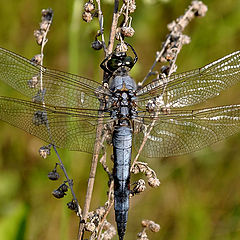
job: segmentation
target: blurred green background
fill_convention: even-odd
[[[141,220],[146,218],[153,220],[161,225],[160,233],[149,233],[149,239],[174,240],[230,240],[240,239],[240,133],[224,141],[195,153],[178,157],[161,159],[145,159],[156,172],[162,183],[158,189],[147,188],[146,192],[132,199],[127,230],[126,239],[136,239],[136,235],[141,229]],[[66,208],[66,203],[71,200],[70,194],[62,200],[58,200],[52,197],[51,192],[59,186],[61,182],[50,182],[47,177],[47,173],[53,168],[57,160],[53,153],[46,161],[38,157],[38,149],[45,143],[19,130],[0,121],[0,239],[7,240],[18,239],[35,240],[76,239],[78,221],[77,217]],[[33,37],[33,31],[39,27],[41,9],[50,7],[54,9],[54,20],[48,37],[49,41],[45,49],[44,65],[85,76],[100,81],[103,74],[98,66],[103,58],[103,53],[92,50],[90,45],[98,28],[97,20],[87,24],[81,20],[81,7],[82,1],[62,0],[55,1],[45,0],[9,0],[0,2],[0,46],[16,52],[30,59],[40,51]],[[177,60],[178,72],[200,67],[212,61],[240,48],[240,0],[205,0],[209,10],[204,18],[197,18],[188,26],[185,33],[191,37],[191,43],[183,48]],[[148,70],[168,31],[166,25],[174,19],[182,14],[190,2],[186,0],[146,0],[137,2],[137,9],[133,16],[133,26],[136,32],[133,38],[129,40],[139,55],[139,62],[133,70],[132,74],[136,80],[142,80]],[[59,150],[69,174],[74,180],[75,191],[80,202],[83,206],[90,164],[91,155],[82,153]],[[99,165],[91,209],[103,205],[106,200],[107,183],[108,177]],[[207,105],[215,106],[240,102],[239,92],[240,86],[238,85],[225,92],[217,98],[211,100]],[[112,4],[107,0],[103,9],[105,20],[105,30],[107,35],[112,15]],[[0,95],[22,97],[14,90],[0,82]],[[114,223],[114,216],[112,210],[108,220]],[[138,177],[134,176],[132,181]]]

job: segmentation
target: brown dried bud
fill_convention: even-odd
[[[45,31],[46,31],[49,25],[49,22],[47,21],[42,21],[40,24],[40,30]]]
[[[137,238],[138,236],[137,240],[149,240],[149,239],[146,232],[144,231],[137,234]]]
[[[131,27],[122,27],[121,29],[121,33],[126,37],[132,37],[133,36],[135,32],[133,28]]]
[[[34,56],[31,60],[31,62],[32,62],[36,64],[40,64],[42,60],[42,55],[40,54],[38,54]]]
[[[154,221],[148,220],[142,220],[142,227],[147,228],[148,228],[153,232],[158,232],[160,229],[160,225],[155,223]]]
[[[119,41],[121,40],[121,29],[119,26],[116,30],[115,39]]]
[[[176,27],[177,23],[174,21],[173,21],[167,25],[167,27],[169,31],[174,31],[172,30]]]
[[[158,232],[160,229],[160,225],[155,223],[156,222],[150,221],[149,225],[149,229],[153,232]]]
[[[53,10],[50,8],[46,9],[43,9],[42,12],[42,21],[46,21],[51,22],[53,17]]]
[[[205,16],[206,13],[208,9],[207,6],[200,1],[192,1],[192,7],[196,10],[197,10],[195,14],[197,16]]]
[[[50,148],[48,146],[44,146],[39,149],[39,154],[42,158],[46,159],[47,156],[50,155]]]
[[[135,184],[135,185],[132,191],[131,190],[132,194],[133,195],[137,194],[144,191],[145,191],[146,187],[145,182],[143,179],[139,179]]]
[[[42,44],[43,38],[44,37],[43,33],[39,30],[35,30],[34,32],[34,36],[36,39],[37,44],[40,45]]]
[[[87,2],[86,4],[85,2],[84,9],[86,12],[90,12],[94,10],[95,9],[95,5],[91,2]]]
[[[90,222],[87,222],[85,225],[85,230],[89,232],[93,232],[94,231],[96,227],[94,223]]]
[[[181,41],[182,45],[187,44],[189,44],[191,42],[191,38],[190,37],[186,35],[182,35],[181,37]]]
[[[92,19],[92,14],[89,12],[85,12],[87,11],[83,12],[82,17],[82,18],[85,22],[89,22],[92,21],[93,17]]]
[[[104,219],[103,228],[105,230],[101,235],[101,239],[105,240],[109,240],[113,238],[114,236],[115,234],[116,236],[116,230],[110,223],[105,220]]]
[[[160,183],[159,179],[152,177],[151,176],[148,180],[148,183],[150,186],[156,188],[154,187],[159,187]]]
[[[27,83],[30,88],[36,88],[38,84],[39,81],[38,76],[37,74],[37,76],[33,76],[32,79],[28,80],[28,82]],[[46,156],[44,157],[42,156],[44,155],[41,149],[41,154],[39,149],[39,153],[41,157],[45,158],[46,158]]]
[[[136,9],[136,5],[135,0],[125,0],[125,2],[124,0],[125,4],[129,4],[129,9],[128,7],[129,13],[133,13]]]
[[[105,213],[106,212],[104,208],[105,207],[100,207],[96,209],[96,214],[100,217],[102,217]]]
[[[126,44],[124,43],[120,43],[122,44],[117,44],[116,48],[116,52],[127,52],[128,48]]]
[[[147,227],[149,224],[149,220],[142,220],[141,225],[142,223],[142,227]]]

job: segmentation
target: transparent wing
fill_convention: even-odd
[[[179,111],[175,110],[168,114],[162,114],[156,119],[156,123],[153,128],[144,147],[142,154],[148,157],[164,157],[185,154],[195,151],[221,140],[240,131],[240,105],[232,105],[230,106],[225,106],[206,109],[191,111]],[[134,136],[134,142],[133,146],[138,150],[146,132],[145,130]],[[151,123],[153,119],[146,117],[144,119],[144,124],[147,125]]]
[[[51,105],[67,107],[93,108],[98,109],[99,107],[99,102],[95,94],[95,90],[100,86],[100,84],[92,80],[75,75],[55,70],[51,70],[36,64],[29,60],[5,49],[0,48],[0,79],[23,94],[36,100],[44,98],[44,102]],[[40,73],[42,74],[43,86],[43,92],[40,91]]]
[[[87,112],[86,109],[81,109],[60,107],[48,106],[44,107],[40,104],[22,100],[4,97],[0,97],[0,119],[33,135],[47,142],[55,145],[58,147],[91,153],[93,150],[96,134],[96,130],[98,122],[98,112],[90,109]],[[111,121],[109,117],[104,117],[103,122]]]
[[[210,98],[217,96],[223,90],[239,82],[240,78],[240,50],[226,56],[203,67],[198,69],[183,73],[173,75],[163,81],[164,80],[157,80],[153,82],[138,90],[137,95],[138,96],[137,103],[139,107],[145,108],[147,101],[151,99],[156,96],[163,95],[164,102],[170,106],[176,108],[188,106],[197,104],[202,102]]]

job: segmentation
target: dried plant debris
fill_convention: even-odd
[[[146,176],[148,180],[148,184],[152,187],[159,187],[160,183],[160,182],[156,175],[155,171],[150,168],[147,163],[141,162],[136,162],[132,167],[132,172],[133,174],[142,173]]]
[[[101,235],[101,239],[104,240],[110,240],[117,234],[116,230],[113,225],[108,222],[109,221],[104,220],[103,224],[103,228],[104,232]]]
[[[86,4],[85,2],[84,9],[84,11],[82,15],[82,19],[86,22],[88,22],[92,21],[93,17],[95,13],[92,12],[95,10],[95,6],[93,0],[89,0]]]
[[[42,158],[46,159],[48,155],[49,156],[51,153],[51,143],[50,145],[44,146],[42,146],[39,150],[39,154]]]
[[[155,223],[154,221],[148,220],[142,220],[142,224],[143,230],[137,234],[137,240],[147,240],[149,239],[147,235],[147,232],[145,231],[149,230],[153,232],[158,232],[160,229],[160,225]]]
[[[37,44],[40,45],[45,44],[47,42],[46,35],[49,30],[49,28],[52,22],[53,16],[53,10],[50,8],[46,9],[43,9],[42,12],[42,16],[40,24],[40,28],[34,31],[34,35],[36,39]]]
[[[52,195],[56,198],[63,198],[66,194],[67,190],[68,192],[68,187],[66,183],[66,181],[57,188],[59,189],[54,190],[52,193]]]
[[[135,195],[145,191],[146,187],[145,182],[143,179],[139,179],[139,180],[133,183],[132,185],[134,185],[133,190],[132,188],[131,193],[130,197],[134,196]]]

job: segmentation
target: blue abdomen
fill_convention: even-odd
[[[132,131],[130,127],[126,126],[119,126],[115,128],[113,135],[113,140],[114,162],[114,199],[115,217],[117,224],[119,239],[122,240],[124,236],[126,230],[126,226],[128,214],[129,205],[130,185],[130,167],[131,159],[132,137]]]

